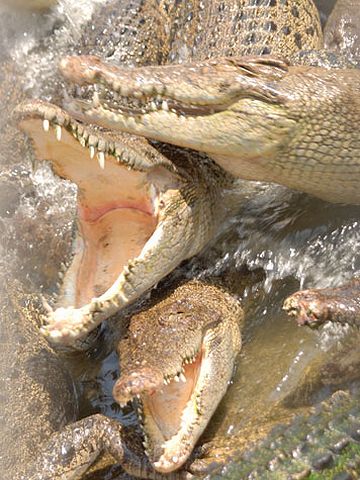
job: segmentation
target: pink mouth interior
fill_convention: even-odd
[[[178,433],[181,427],[181,418],[186,405],[190,400],[193,393],[196,387],[201,366],[202,356],[201,351],[196,357],[193,363],[184,365],[184,374],[186,382],[172,380],[168,385],[164,385],[162,389],[146,395],[142,396],[145,421],[150,418],[155,422],[157,429],[160,431],[164,441],[168,440]]]
[[[41,119],[31,118],[21,121],[21,128],[29,135],[32,140],[37,158],[50,161],[56,174],[77,184],[78,188],[77,208],[78,212],[78,237],[75,243],[75,255],[65,277],[59,303],[63,306],[72,306],[79,307],[89,302],[92,298],[102,294],[111,287],[129,260],[137,257],[156,228],[157,220],[154,210],[153,201],[146,173],[130,170],[110,155],[106,155],[105,168],[100,168],[97,157],[91,159],[88,148],[82,146],[76,138],[63,127],[61,141],[56,140],[52,126],[48,133],[43,130]]]

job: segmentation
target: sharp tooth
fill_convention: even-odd
[[[157,109],[156,103],[153,101],[151,101],[150,106],[153,111],[156,111]]]
[[[95,155],[95,147],[91,145],[89,148],[90,150],[90,158],[93,159]]]
[[[141,394],[136,394],[136,396],[139,400],[141,398],[140,395]]]
[[[98,162],[101,169],[104,169],[105,167],[105,156],[104,152],[100,151],[99,153],[98,151]]]
[[[61,141],[62,133],[62,129],[60,125],[56,125],[55,127],[55,131],[56,139],[59,141]]]
[[[43,128],[45,132],[48,132],[49,130],[50,124],[49,120],[45,119],[43,121]]]
[[[169,110],[168,104],[166,100],[165,99],[162,103],[162,110],[167,111]]]
[[[99,95],[97,91],[94,91],[93,97],[92,100],[93,104],[95,107],[99,107],[100,106],[100,102]]]
[[[186,383],[186,378],[184,374],[182,372],[179,377],[182,382],[185,383]]]
[[[180,380],[179,376],[177,375],[175,375],[174,380],[177,382],[181,381]]]

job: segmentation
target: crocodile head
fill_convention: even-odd
[[[69,343],[83,336],[106,318],[140,295],[167,274],[183,260],[201,248],[211,236],[212,225],[200,232],[196,223],[202,221],[202,215],[193,204],[204,200],[201,184],[191,172],[193,185],[186,176],[184,171],[142,139],[83,124],[75,120],[59,107],[39,101],[31,101],[19,106],[17,110],[20,128],[29,135],[37,158],[51,161],[54,172],[59,176],[75,182],[78,188],[77,203],[77,235],[74,245],[74,255],[70,266],[66,273],[56,309],[49,308],[48,323],[42,330],[55,341]],[[208,205],[201,205],[200,209],[212,207]]]
[[[207,153],[228,172],[245,179],[278,183],[336,203],[360,203],[358,184],[360,173],[360,146],[358,124],[360,117],[360,103],[358,93],[360,86],[360,76],[357,69],[333,69],[305,66],[289,66],[283,61],[271,56],[219,58],[200,63],[126,69],[107,64],[95,57],[65,57],[60,64],[66,79],[78,84],[98,84],[101,92],[96,101],[86,104],[73,101],[71,107],[75,113],[97,123]]]
[[[270,122],[261,122],[261,118],[267,114],[277,114],[273,104],[284,101],[279,92],[269,83],[281,79],[287,72],[288,66],[283,62],[272,57],[222,58],[195,64],[174,65],[147,67],[132,69],[121,68],[105,63],[96,56],[80,56],[78,57],[65,57],[61,62],[60,69],[67,79],[79,85],[98,84],[100,92],[95,101],[87,104],[76,101],[69,105],[77,114],[90,118],[97,123],[164,141],[218,155],[232,155],[234,151],[245,156],[258,156],[272,146],[257,141],[264,135],[265,129],[271,127]],[[278,119],[279,125],[277,129],[284,128],[280,110]],[[231,129],[236,128],[235,120],[239,125],[236,136]],[[243,123],[239,123],[239,114],[243,116]],[[253,110],[251,115],[245,112]],[[271,142],[271,133],[267,135]]]
[[[244,314],[237,301],[224,291],[214,286],[193,281],[182,285],[152,307],[132,317],[127,337],[120,341],[118,351],[120,357],[121,377],[117,380],[113,391],[114,397],[122,406],[133,399],[137,401],[145,439],[144,444],[147,456],[156,470],[166,473],[178,469],[185,462],[224,394],[233,373],[234,361],[241,344],[239,327]]]

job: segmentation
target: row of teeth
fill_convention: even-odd
[[[103,106],[108,109],[115,108],[120,110],[125,107],[140,110],[141,114],[145,114],[149,111],[155,111],[162,110],[166,112],[171,111],[174,113],[179,114],[174,108],[170,109],[168,102],[162,95],[158,94],[154,100],[149,101],[149,98],[155,98],[153,97],[147,97],[141,92],[134,91],[132,96],[121,95],[120,91],[112,90],[111,93],[113,105],[111,106],[104,101],[104,97],[111,91],[102,88],[101,93]],[[92,102],[95,107],[101,107],[101,102],[99,94],[97,90],[95,90],[93,95]]]
[[[173,376],[166,376],[163,381],[164,385],[169,385],[173,379],[175,382],[179,382],[181,381],[184,383],[186,383],[186,378],[184,374],[184,369],[182,369],[182,371],[176,375],[172,377]]]
[[[181,371],[176,374],[175,376],[169,375],[165,375],[163,380],[164,384],[164,385],[168,385],[173,381],[178,382],[183,381],[181,382],[186,383],[185,370],[183,366],[181,370]],[[190,364],[194,362],[196,358],[196,354],[193,355],[185,358],[184,363],[185,364]]]
[[[93,94],[92,102],[95,107],[100,107],[102,101],[105,108],[111,108],[105,101],[105,98],[107,94],[111,93],[111,100],[113,103],[115,108],[123,108],[127,106],[133,109],[137,109],[141,111],[141,113],[145,113],[149,110],[156,111],[160,109],[164,111],[169,111],[168,101],[160,95],[155,96],[155,100],[147,101],[147,99],[151,97],[145,97],[142,92],[134,92],[132,96],[127,96],[121,95],[118,91],[114,90],[110,91],[104,88],[102,88],[99,93],[96,89]],[[173,112],[176,113],[176,109],[172,109]],[[102,98],[100,99],[100,94]]]
[[[102,87],[109,88],[113,91],[120,96],[125,97],[130,97],[142,98],[145,96],[152,96],[164,97],[166,94],[166,87],[164,84],[160,84],[158,87],[153,84],[141,84],[141,90],[135,90],[135,91],[131,88],[127,88],[124,82],[115,81],[108,78],[103,80]]]
[[[132,399],[125,402],[119,402],[120,407],[123,408],[130,404],[132,404]],[[141,400],[141,398],[140,394],[137,394],[133,396],[135,397],[139,400]],[[138,403],[138,409],[140,404],[141,406],[141,402]],[[142,411],[142,406],[141,409]]]
[[[149,444],[147,435],[144,427],[143,420],[144,416],[143,411],[143,406],[141,401],[138,401],[136,405],[138,420],[139,418],[139,424],[141,428],[143,435],[144,439],[142,443],[143,445],[146,456],[148,457],[148,450]]]
[[[182,110],[182,106],[178,104],[178,109],[170,108],[167,100],[163,99],[158,95],[155,100],[152,100],[146,103],[146,97],[142,102],[136,99],[125,97],[120,97],[114,94],[111,100],[102,98],[100,101],[100,99],[97,93],[95,93],[91,105],[95,108],[103,108],[113,112],[131,116],[151,114],[151,112],[170,112],[176,114],[179,120],[182,121],[192,116],[189,110],[186,115]],[[212,115],[216,113],[215,108],[207,108],[208,114]],[[196,109],[197,105],[186,105],[187,110],[192,107]],[[117,102],[116,98],[122,100]]]
[[[186,383],[185,370],[183,366],[180,373],[179,371],[175,376],[169,375],[164,376],[164,377],[163,381],[164,385],[168,385],[173,381],[178,382],[183,381],[181,382]],[[185,364],[190,364],[194,362],[196,358],[196,354],[193,355],[185,358],[184,363]],[[127,404],[131,402],[131,399],[130,401],[122,403],[121,401],[119,404],[121,408],[124,408]],[[135,397],[139,400],[141,400],[141,395],[136,393]],[[140,408],[141,403],[139,401],[138,408]]]
[[[91,160],[96,154],[100,168],[103,170],[105,169],[105,152],[100,150],[97,151],[95,145],[88,145],[87,139],[85,135],[79,135],[76,129],[72,128],[72,132],[74,136],[84,148],[88,146]],[[47,134],[50,129],[50,125],[54,127],[56,140],[60,142],[62,138],[62,127],[57,124],[50,124],[50,121],[47,119],[43,119],[43,129]],[[120,163],[122,159],[118,155],[114,155],[118,163]],[[129,164],[127,169],[131,170],[131,166]]]
[[[167,100],[163,100],[159,97],[154,101],[153,99],[149,104],[145,104],[135,99],[130,102],[128,106],[124,101],[118,102],[116,99],[112,100],[112,106],[104,101],[102,105],[107,109],[113,109],[121,110],[127,107],[134,110],[138,109],[143,115],[150,111],[156,111],[161,110],[166,112],[171,111],[174,113],[179,113],[174,109],[169,109],[169,106]],[[93,106],[98,107],[102,104],[98,101],[95,103],[93,99]],[[121,97],[121,100],[123,100],[127,97]]]

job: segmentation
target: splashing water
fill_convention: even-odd
[[[328,325],[319,333],[298,327],[281,312],[282,299],[299,288],[337,286],[359,273],[359,208],[330,205],[307,196],[290,192],[283,187],[254,185],[253,193],[239,184],[239,209],[236,215],[229,218],[210,248],[181,268],[180,274],[189,277],[205,278],[230,272],[240,272],[244,263],[251,269],[262,268],[266,274],[265,281],[254,291],[248,289],[247,302],[257,293],[256,301],[247,309],[247,318],[244,330],[244,343],[233,385],[228,394],[226,403],[214,419],[212,431],[232,436],[240,432],[246,422],[254,421],[263,410],[289,398],[295,398],[307,380],[302,376],[306,368],[315,369],[332,359],[334,346],[348,335],[349,330]],[[71,236],[75,214],[74,200],[76,187],[55,177],[46,164],[41,164],[23,183],[21,170],[14,170],[12,180],[18,181],[22,188],[18,206],[13,218],[1,218],[5,239],[24,261],[21,267],[39,285],[46,283],[45,276],[53,281],[61,261],[70,252]],[[17,26],[9,13],[2,21],[11,20],[0,36],[0,41],[18,63],[30,53],[34,56],[26,62],[26,87],[34,95],[39,93],[36,80],[39,70],[44,72],[44,82],[49,76],[57,54],[70,37],[76,41],[80,23],[89,18],[95,5],[102,0],[75,2],[62,0],[52,13],[44,17],[25,16]],[[121,413],[110,397],[117,370],[117,359],[113,352],[96,366],[84,359],[78,377],[92,406],[87,413],[99,410],[126,423],[135,420],[130,412]],[[58,50],[44,57],[43,50],[34,49],[42,36],[53,28],[56,32],[52,47],[57,44]],[[312,402],[322,397],[324,388],[320,379],[306,400]],[[30,159],[25,157],[20,160],[30,172]],[[43,253],[50,244],[52,249],[47,256]],[[94,388],[88,388],[93,380]],[[31,183],[30,193],[26,190]]]

